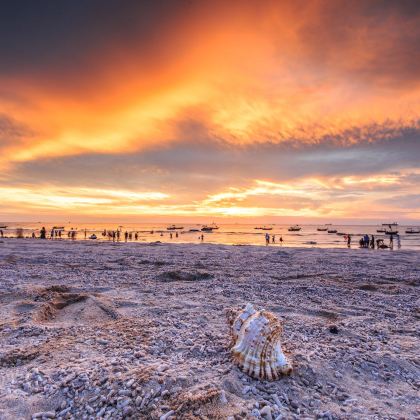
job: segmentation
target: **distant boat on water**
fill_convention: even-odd
[[[420,229],[416,229],[411,227],[409,229],[408,227],[405,231],[406,234],[420,234]]]
[[[62,226],[53,226],[54,227],[51,229],[55,230],[62,230],[62,231],[66,229]]]
[[[300,231],[301,229],[301,227],[299,225],[295,225],[290,227],[289,226],[288,231]]]
[[[213,228],[211,226],[205,225],[201,228],[201,231],[206,232],[213,232]]]
[[[331,233],[337,233],[337,230],[335,229],[328,229],[328,231],[326,232]]]
[[[317,231],[327,231],[328,229],[328,227],[319,227],[318,226]]]
[[[377,229],[376,232],[379,233],[385,233],[386,230],[384,229]]]
[[[173,224],[173,225],[168,226],[166,229],[169,230],[179,230],[185,228],[182,226],[178,226]]]
[[[6,225],[2,225],[1,227],[0,225],[0,229],[5,229],[8,227]]]

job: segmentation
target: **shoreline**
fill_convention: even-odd
[[[358,246],[354,243],[352,247],[348,247],[344,244],[341,246],[320,246],[317,244],[309,244],[306,246],[289,245],[286,243],[281,244],[277,243],[267,245],[263,244],[233,243],[227,244],[227,243],[205,242],[207,241],[200,242],[176,241],[178,242],[158,241],[131,240],[127,241],[122,240],[116,241],[101,239],[93,240],[88,238],[84,239],[57,238],[53,239],[27,238],[4,237],[0,239],[0,245],[4,241],[25,241],[39,243],[51,243],[100,244],[128,245],[133,246],[158,246],[162,245],[167,246],[206,246],[251,247],[268,249],[309,250],[313,249],[326,250],[345,250],[349,251],[364,250],[383,253],[389,252],[393,253],[398,252],[410,252],[419,253],[420,249],[405,248],[383,249],[377,249],[365,248]]]
[[[256,245],[236,246],[219,244],[143,243],[129,246],[111,242],[112,246],[103,246],[94,241],[74,240],[70,248],[65,240],[19,240],[5,240],[0,246],[0,419],[27,419],[38,413],[57,418],[81,418],[84,414],[106,418],[159,418],[167,414],[167,419],[208,418],[212,419],[277,417],[292,418],[412,418],[419,415],[415,400],[419,388],[418,343],[415,327],[418,317],[416,302],[420,280],[420,252],[401,249],[391,253],[354,252],[346,248],[299,248]],[[282,343],[294,366],[293,374],[274,382],[261,382],[248,377],[233,365],[229,351],[230,334],[226,319],[226,310],[243,306],[248,302],[272,312],[285,322]]]

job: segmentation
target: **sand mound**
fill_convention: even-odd
[[[86,294],[76,293],[60,293],[54,292],[51,299],[42,304],[34,314],[34,319],[39,322],[51,322],[63,324],[80,325],[88,325],[113,320],[118,318],[118,314],[111,306],[92,296]]]

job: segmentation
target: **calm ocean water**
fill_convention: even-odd
[[[65,229],[62,233],[62,239],[68,239],[68,232],[72,229],[77,231],[76,239],[81,240],[88,239],[93,234],[97,235],[97,240],[110,240],[102,235],[103,230],[121,230],[120,240],[124,241],[124,231],[132,232],[132,241],[135,241],[133,233],[138,232],[138,242],[148,242],[157,241],[175,243],[200,243],[202,233],[205,243],[245,245],[265,245],[265,234],[275,235],[275,243],[270,243],[270,246],[301,247],[326,247],[343,248],[347,246],[343,236],[337,234],[317,231],[317,225],[301,225],[301,232],[289,232],[287,228],[291,225],[279,224],[269,225],[273,230],[267,231],[253,229],[261,225],[242,224],[219,224],[219,229],[209,233],[199,231],[191,232],[191,229],[201,229],[202,224],[176,224],[184,229],[172,231],[172,239],[167,228],[170,224],[148,223],[128,223],[119,225],[114,223],[66,223],[68,224],[2,222],[1,225],[7,225],[6,229],[2,228],[4,236],[11,237],[16,237],[16,229],[22,228],[25,237],[30,237],[33,231],[37,237],[42,226],[46,226],[48,237],[53,226],[61,226]],[[339,233],[352,234],[352,247],[357,248],[360,237],[365,234],[373,235],[377,238],[384,238],[386,244],[389,244],[389,236],[376,232],[383,226],[371,225],[330,225],[328,229],[336,229]],[[420,234],[405,234],[406,226],[397,226],[400,236],[402,249],[420,250]],[[283,240],[281,245],[279,241],[280,235]],[[420,227],[410,226],[418,229]]]

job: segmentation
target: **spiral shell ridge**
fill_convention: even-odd
[[[251,304],[247,304],[244,310],[240,311],[237,315],[231,322],[232,333],[233,339],[232,354],[234,362],[248,375],[257,379],[272,381],[279,379],[281,375],[289,374],[292,368],[290,363],[284,354],[281,347],[280,338],[283,330],[281,321],[273,314],[264,310],[256,311]]]

